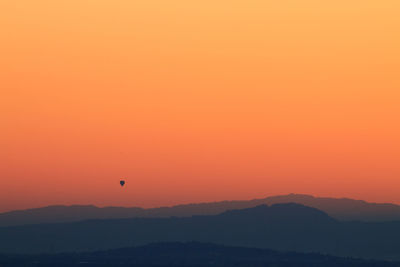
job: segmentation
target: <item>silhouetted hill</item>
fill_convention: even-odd
[[[171,207],[165,207],[148,209],[136,208],[110,207],[100,208],[93,206],[53,206],[42,208],[26,210],[8,212],[0,214],[0,226],[24,225],[29,224],[45,223],[68,222],[78,221],[90,219],[107,219],[124,218],[143,217],[147,218],[164,217],[189,217],[193,215],[215,215],[228,210],[249,208],[264,204],[270,205],[280,203],[296,203],[315,208],[325,212],[335,219],[347,221],[355,220],[366,221],[387,221],[400,220],[400,206],[392,204],[384,204],[370,203],[359,200],[327,198],[323,198],[297,194],[291,194],[289,195],[268,197],[263,199],[258,199],[246,201],[228,201],[207,203],[180,205]]]
[[[231,220],[238,221],[257,220],[257,222],[276,223],[281,224],[287,222],[292,224],[294,220],[298,224],[324,224],[328,225],[337,221],[330,217],[325,213],[319,210],[294,203],[287,203],[283,204],[275,204],[271,206],[264,205],[260,205],[253,208],[250,208],[238,210],[229,210],[217,216],[222,217]]]
[[[269,197],[265,199],[265,204],[287,203],[292,202],[315,208],[325,212],[330,216],[336,219],[346,221],[351,221],[355,220],[364,221],[400,221],[400,205],[388,203],[372,203],[361,200],[357,200],[346,198],[337,198],[315,197],[309,195],[295,194],[291,194],[287,195]]]
[[[247,267],[256,266],[291,267],[389,267],[400,266],[400,263],[335,257],[313,253],[305,254],[290,252],[280,252],[262,249],[237,247],[231,247],[202,243],[191,242],[189,243],[159,243],[138,247],[124,248],[115,250],[86,253],[80,253],[30,256],[16,255],[0,255],[0,266],[5,267],[11,267],[34,266],[46,267],[103,266],[115,266],[126,267],[130,266],[151,267],[164,267],[171,266],[178,267],[201,266],[218,267]]]
[[[102,220],[90,220],[82,222],[4,227],[0,228],[0,252],[13,253],[31,253],[105,250],[115,248],[142,245],[154,242],[186,242],[190,241],[207,242],[229,245],[275,249],[285,251],[312,252],[320,252],[334,255],[382,259],[395,259],[400,260],[400,222],[384,222],[376,223],[354,222],[340,222],[330,217],[325,213],[316,209],[293,203],[268,206],[259,206],[252,208],[234,211],[228,211],[218,215],[204,216],[161,218],[141,218]]]

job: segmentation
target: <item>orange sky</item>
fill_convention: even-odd
[[[147,207],[180,203],[234,199],[245,199],[292,192],[400,203],[400,0],[293,0],[281,1],[259,0],[204,0],[200,1],[166,0],[1,0],[0,8],[0,211],[54,204],[79,204],[143,206]],[[126,177],[127,185],[122,191],[118,183],[120,177]]]

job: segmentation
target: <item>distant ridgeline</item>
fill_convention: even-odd
[[[269,205],[264,205],[238,210],[232,210],[216,215],[186,217],[111,219],[99,219],[68,223],[60,223],[5,227],[0,227],[0,253],[51,253],[58,252],[107,250],[116,248],[138,246],[156,242],[187,242],[192,241],[221,244],[226,245],[273,249],[281,251],[314,252],[325,253],[337,256],[368,258],[391,260],[400,260],[400,222],[346,222],[337,220],[317,209],[293,203]]]
[[[8,212],[0,214],[0,226],[6,226],[47,223],[80,221],[90,219],[114,219],[140,217],[144,218],[171,217],[186,217],[194,215],[214,215],[219,214],[228,210],[250,208],[264,204],[270,205],[280,203],[296,203],[315,208],[325,212],[330,216],[338,220],[347,221],[400,221],[400,206],[392,204],[384,204],[370,203],[359,200],[327,198],[319,198],[307,195],[291,194],[290,195],[276,196],[246,201],[228,201],[208,203],[181,205],[170,207],[152,208],[152,209],[113,207],[100,208],[93,206],[51,206],[43,208]]]

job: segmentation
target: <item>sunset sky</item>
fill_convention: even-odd
[[[276,194],[299,193],[336,197],[347,197],[379,202],[400,202],[400,0],[338,0],[332,1],[310,0],[194,0],[0,0],[0,211],[58,204],[93,204],[101,206],[117,205],[150,207],[193,202],[258,198]],[[126,178],[127,185],[122,189],[118,181]]]

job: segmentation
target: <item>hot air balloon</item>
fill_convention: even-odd
[[[125,181],[123,180],[122,181],[121,179],[120,184],[122,187],[125,185]]]

